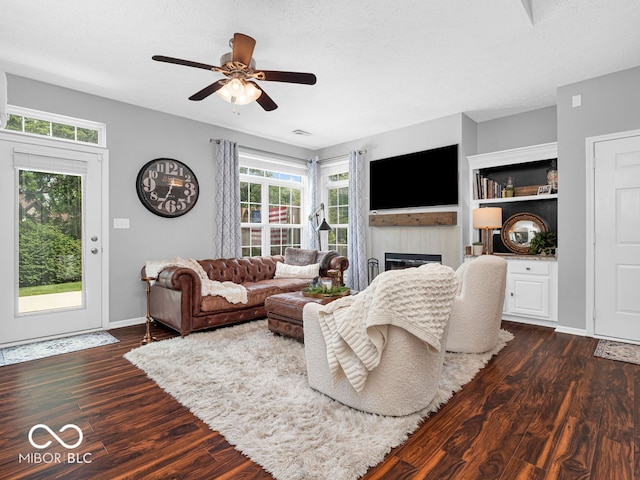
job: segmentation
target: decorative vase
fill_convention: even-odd
[[[505,188],[505,196],[508,197],[513,197],[514,195],[515,187],[513,179],[513,177],[507,177],[507,182]]]

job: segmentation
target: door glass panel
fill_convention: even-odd
[[[20,169],[18,173],[19,237],[18,259],[19,285],[18,313],[26,313],[68,308],[75,308],[83,306],[82,250],[82,176],[75,175],[25,170]]]

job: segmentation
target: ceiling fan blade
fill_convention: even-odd
[[[196,101],[200,101],[214,93],[225,85],[225,83],[223,80],[219,80],[211,84],[189,97],[189,100]]]
[[[260,80],[293,83],[312,85],[316,83],[317,79],[315,75],[311,73],[277,71],[267,70],[259,70],[257,78]],[[260,74],[265,75],[262,79]]]
[[[239,33],[234,33],[232,59],[235,62],[239,62],[249,67],[251,60],[256,42],[252,37]]]
[[[255,101],[266,111],[272,111],[278,108],[277,104],[269,97],[263,89],[254,82],[246,82],[252,84],[262,92],[260,96]]]
[[[215,66],[187,60],[180,59],[172,57],[169,57],[161,55],[154,55],[152,58],[153,60],[163,62],[176,64],[209,70],[213,70],[216,68]]]

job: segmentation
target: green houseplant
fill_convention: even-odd
[[[556,232],[537,232],[530,242],[530,253],[535,255],[539,254],[544,255],[554,255],[557,245],[557,236]]]

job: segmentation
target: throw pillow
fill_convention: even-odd
[[[317,250],[313,249],[306,249],[287,247],[285,250],[285,264],[292,265],[308,265],[316,263]]]
[[[319,276],[319,263],[301,266],[285,264],[281,262],[277,262],[274,278],[297,278],[312,279],[315,277]]]

